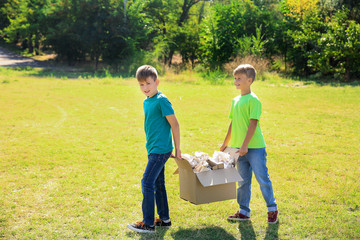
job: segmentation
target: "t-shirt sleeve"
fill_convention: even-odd
[[[168,99],[166,98],[161,98],[160,101],[160,105],[162,116],[163,117],[174,114],[174,109],[173,111],[172,105]]]
[[[252,100],[251,98],[250,105],[250,119],[255,119],[260,120],[260,119],[262,108],[261,102],[258,99],[254,98]]]
[[[232,102],[229,115],[229,119],[232,119],[233,117],[233,110],[234,104],[234,100],[232,100]]]

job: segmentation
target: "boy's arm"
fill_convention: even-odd
[[[255,132],[257,126],[258,120],[256,119],[250,119],[250,121],[249,128],[248,128],[246,136],[242,145],[239,151],[240,156],[244,156],[248,151],[248,145]]]
[[[220,146],[220,151],[224,151],[228,144],[231,138],[231,131],[232,125],[232,121],[231,121],[229,126],[227,134],[223,143],[221,147]]]
[[[171,114],[173,115],[167,115],[166,118],[169,123],[171,127],[173,137],[175,148],[175,158],[181,159],[180,141],[180,129],[178,121],[175,115],[176,114]]]

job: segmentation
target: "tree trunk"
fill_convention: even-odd
[[[188,19],[189,15],[190,8],[197,3],[201,1],[199,0],[184,0],[184,2],[182,8],[182,12],[178,21],[178,26],[181,28],[186,19]],[[168,56],[168,66],[170,67],[172,63],[172,58],[174,54],[175,50],[171,49]]]
[[[190,8],[197,3],[201,1],[199,0],[184,0],[184,3],[182,7],[182,13],[180,17],[178,22],[178,26],[180,26],[181,27],[183,23],[187,18],[188,20]]]
[[[345,82],[349,82],[350,80],[350,66],[349,57],[346,58],[345,69],[345,77],[344,75],[345,79]]]
[[[29,35],[28,42],[28,50],[30,54],[32,54],[34,50],[32,40],[32,35]]]
[[[95,59],[95,71],[97,71],[98,67],[99,59],[99,55],[96,51],[95,56],[96,54]]]
[[[205,2],[207,1],[203,1],[203,3],[200,9],[199,14],[198,20],[198,24],[200,24],[203,18],[205,6]]]
[[[35,54],[38,55],[40,54],[40,48],[39,39],[39,35],[38,33],[35,37]]]
[[[170,51],[168,59],[168,66],[171,67],[172,63],[172,58],[174,54],[175,51],[173,49],[171,50]]]
[[[127,11],[126,13],[127,10],[126,9],[127,5],[126,7],[127,3],[127,0],[124,0],[124,23],[126,26],[126,19]]]

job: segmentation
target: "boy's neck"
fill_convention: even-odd
[[[241,95],[243,95],[241,96],[246,95],[251,93],[251,89],[249,88],[247,89],[241,90]]]

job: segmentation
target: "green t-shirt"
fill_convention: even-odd
[[[262,148],[266,147],[265,141],[260,127],[261,106],[261,102],[255,94],[251,92],[250,94],[235,97],[232,102],[229,118],[232,119],[231,139],[230,146],[234,148],[240,148],[242,145],[247,133],[250,122],[250,119],[257,119],[258,123],[255,132],[248,145],[248,148]]]
[[[159,92],[152,97],[145,99],[143,105],[144,106],[145,118],[144,126],[146,135],[146,146],[148,154],[152,153],[161,154],[168,153],[173,150],[172,140],[171,127],[165,116],[175,114],[171,104],[165,95]]]

